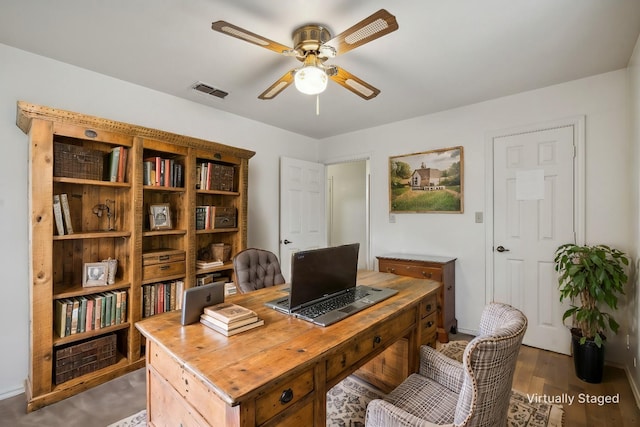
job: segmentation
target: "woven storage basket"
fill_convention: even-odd
[[[63,177],[97,180],[103,180],[104,152],[89,149],[79,146],[61,143],[54,143],[54,176]]]

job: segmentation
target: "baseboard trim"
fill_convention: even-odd
[[[633,374],[630,370],[628,366],[625,365],[624,370],[625,373],[636,402],[636,406],[640,409],[640,389],[636,383],[635,383]]]
[[[5,392],[0,393],[0,400],[8,399],[9,398],[25,393],[25,391],[24,387],[20,387],[12,390],[3,391]]]

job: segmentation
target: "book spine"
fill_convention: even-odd
[[[121,308],[121,322],[119,323],[125,323],[127,320],[127,313],[128,295],[127,291],[123,290],[124,291],[121,291],[122,295]]]
[[[90,331],[94,329],[93,322],[93,317],[94,301],[92,298],[88,298],[86,304],[86,310],[85,329],[86,331]]]
[[[117,182],[118,171],[118,167],[120,155],[120,151],[121,147],[114,147],[111,151],[110,161],[109,165],[110,169],[109,174],[109,182]]]
[[[181,279],[176,282],[176,292],[177,298],[176,305],[176,309],[180,310],[182,307],[183,299],[184,283]]]
[[[68,197],[66,193],[60,194],[60,200],[64,219],[65,227],[66,225],[67,234],[73,234],[74,232],[71,220],[70,208],[69,207]]]
[[[66,315],[66,303],[62,300],[56,300],[55,305],[55,325],[54,323],[55,330],[59,337],[65,337]]]
[[[110,325],[112,326],[116,324],[116,315],[117,305],[116,294],[113,292],[111,292],[111,298],[112,302],[111,309],[111,318]]]
[[[126,170],[128,153],[128,149],[125,147],[120,147],[120,153],[118,165],[117,176],[117,182],[125,182],[126,176]]]
[[[53,205],[54,217],[57,230],[59,237],[65,234],[64,232],[63,217],[60,196],[55,194],[53,197]]]
[[[95,299],[95,305],[94,312],[95,310],[94,319],[94,329],[101,329],[102,327],[102,297],[101,295],[97,295],[94,299]]]
[[[69,299],[65,299],[66,310],[65,331],[64,335],[62,336],[67,336],[71,335],[72,317],[73,305],[73,301]]]
[[[78,333],[82,333],[86,331],[86,318],[87,298],[85,297],[80,297],[78,317]]]
[[[71,335],[77,334],[78,330],[78,322],[79,302],[77,299],[73,299],[73,304],[71,322]]]

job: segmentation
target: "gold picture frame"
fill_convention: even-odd
[[[167,203],[162,204],[154,204],[150,205],[149,209],[150,221],[150,230],[165,230],[172,229],[172,222],[170,205]]]
[[[390,213],[463,213],[463,175],[464,169],[463,146],[452,147],[391,157],[389,159],[389,189]]]

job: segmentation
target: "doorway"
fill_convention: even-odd
[[[369,165],[368,158],[327,165],[326,173],[327,179],[327,204],[326,208],[328,245],[333,246],[352,243],[359,243],[358,269],[369,269],[370,264],[369,257]]]
[[[567,306],[559,301],[558,283],[553,261],[556,248],[562,244],[583,241],[584,193],[584,118],[570,120],[497,133],[487,139],[487,170],[492,171],[487,183],[487,219],[487,273],[486,288],[487,300],[508,303],[522,310],[529,320],[528,330],[523,341],[527,345],[565,354],[570,353],[570,336],[568,328],[562,323],[562,315]]]

